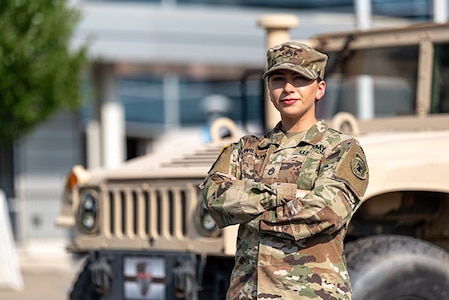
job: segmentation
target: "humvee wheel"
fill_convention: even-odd
[[[101,295],[97,292],[95,287],[92,282],[92,277],[91,273],[89,269],[90,263],[90,259],[87,258],[82,270],[79,274],[77,279],[69,295],[69,300],[96,300],[100,299]]]
[[[346,245],[346,253],[348,268],[352,284],[354,300],[394,300],[419,299],[432,300],[449,299],[449,253],[427,242],[404,236],[381,235],[361,239]]]

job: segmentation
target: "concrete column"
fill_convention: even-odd
[[[177,75],[168,75],[164,77],[163,85],[164,89],[164,106],[165,126],[167,129],[176,128],[180,128],[180,104],[179,83],[179,79]]]
[[[448,0],[434,0],[433,3],[433,18],[435,22],[439,23],[443,23],[447,21],[448,15]]]
[[[87,169],[93,169],[101,167],[102,162],[101,157],[101,139],[100,124],[98,119],[88,121],[86,128],[86,150],[87,155],[86,159],[87,163]]]
[[[368,75],[359,75],[356,80],[357,113],[357,118],[364,120],[368,120],[374,118],[375,113],[374,98],[374,82],[372,76]],[[357,28],[361,30],[369,30],[372,26],[372,15],[371,0],[355,0],[355,4],[356,24]]]
[[[358,75],[357,78],[357,87],[356,91],[357,95],[356,96],[358,100],[357,103],[357,118],[364,120],[369,120],[375,118],[374,93],[374,84],[373,77],[369,75]]]
[[[355,5],[356,20],[356,24],[359,29],[364,30],[368,29],[372,27],[372,15],[371,0],[355,0],[354,7]]]
[[[97,100],[99,104],[100,131],[101,139],[101,148],[102,166],[109,168],[113,168],[118,166],[125,160],[126,154],[126,144],[124,108],[119,99],[118,95],[114,64],[97,64],[95,68],[96,70],[96,78]]]

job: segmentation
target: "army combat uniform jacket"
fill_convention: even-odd
[[[282,131],[280,124],[263,137],[244,136],[239,141],[224,148],[201,185],[208,210],[220,228],[240,223],[237,241],[237,251],[227,299],[351,299],[351,288],[343,250],[343,241],[349,221],[359,204],[368,184],[368,170],[363,150],[355,139],[329,128],[324,121],[320,121],[304,133],[290,136]]]

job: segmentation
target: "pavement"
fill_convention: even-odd
[[[23,283],[22,288],[4,287],[0,288],[0,299],[3,300],[59,300],[68,299],[68,294],[73,283],[76,279],[80,270],[82,264],[81,260],[76,261],[72,259],[70,255],[65,253],[51,253],[46,255],[37,254],[19,254],[18,257],[20,272]]]

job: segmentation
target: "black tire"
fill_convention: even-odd
[[[96,288],[92,282],[92,277],[91,273],[89,269],[90,263],[90,259],[87,258],[82,270],[79,274],[77,279],[72,289],[69,294],[69,300],[97,300],[101,299],[101,294],[97,292]]]
[[[449,254],[441,248],[427,242],[406,236],[380,235],[361,239],[347,244],[345,248],[349,274],[352,284],[354,300],[425,300],[436,300],[449,299]]]

